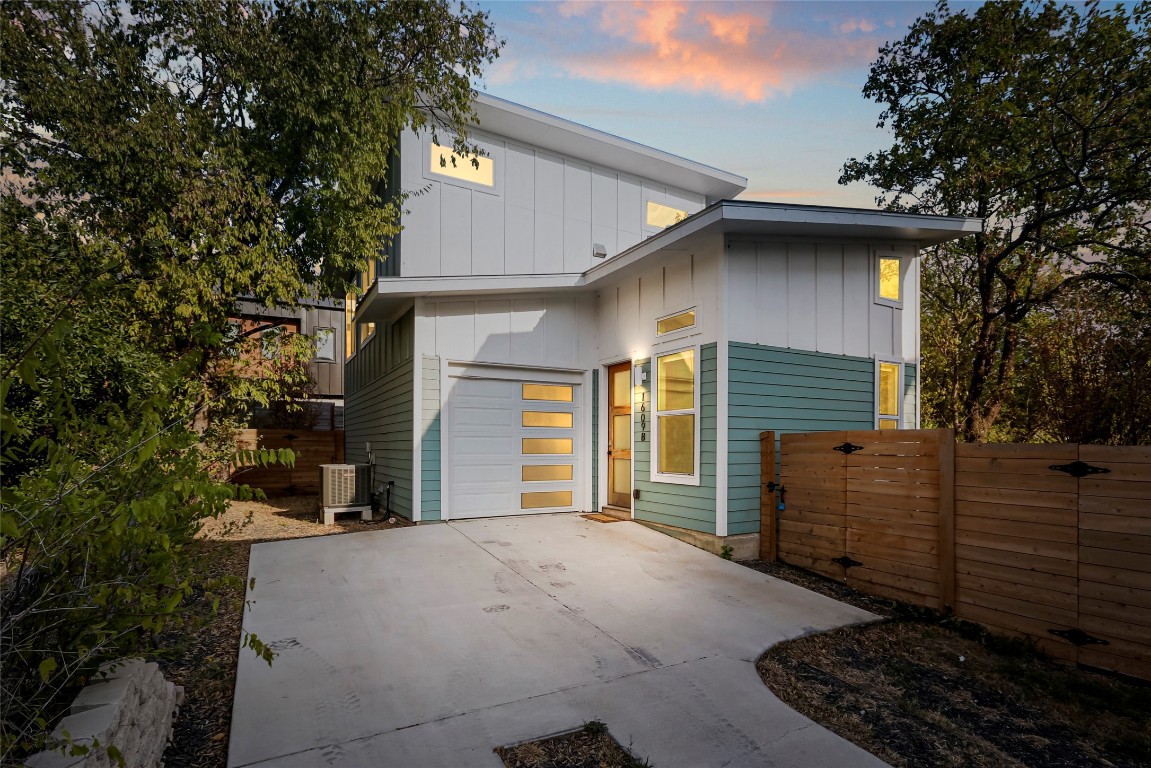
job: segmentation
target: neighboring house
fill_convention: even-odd
[[[759,523],[759,432],[916,427],[919,416],[919,248],[979,231],[979,220],[729,200],[746,188],[744,178],[482,94],[473,138],[487,154],[475,164],[436,144],[430,135],[403,134],[399,158],[399,189],[424,191],[406,201],[402,236],[369,278],[346,335],[355,340],[346,367],[346,459],[366,462],[369,443],[379,477],[395,480],[393,508],[418,522],[528,513],[609,509],[717,551],[726,542],[745,555],[757,546]]]
[[[316,353],[307,366],[313,387],[307,398],[308,422],[316,429],[343,429],[344,392],[345,322],[343,302],[327,300],[304,299],[296,309],[268,307],[254,301],[241,299],[238,303],[239,316],[230,321],[232,335],[248,334],[260,340],[260,354],[266,357],[277,355],[276,346],[282,333],[303,333],[315,337]],[[266,414],[258,412],[252,415],[257,421]]]

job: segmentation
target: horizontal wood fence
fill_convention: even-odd
[[[761,557],[779,559],[842,581],[862,591],[944,611],[981,624],[998,633],[1028,638],[1053,656],[1151,680],[1151,447],[988,444],[956,444],[951,430],[895,430],[791,434],[780,438],[779,480],[784,500],[765,484],[776,482],[766,448],[774,449],[774,434],[764,433]]]
[[[317,431],[305,430],[243,429],[237,434],[237,450],[290,448],[295,454],[295,465],[290,467],[278,464],[265,467],[248,467],[235,469],[231,477],[232,482],[245,484],[262,489],[268,496],[297,495],[318,495],[320,491],[319,465],[323,464],[342,463],[344,459],[344,432],[340,430]]]

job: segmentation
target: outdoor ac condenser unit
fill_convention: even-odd
[[[325,464],[320,466],[321,506],[323,522],[327,525],[334,524],[334,514],[344,512],[360,512],[363,520],[371,520],[370,492],[371,470],[370,465]]]

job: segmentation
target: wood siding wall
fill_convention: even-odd
[[[483,190],[429,172],[429,146],[426,138],[407,132],[402,136],[402,188],[423,191],[406,199],[403,221],[404,276],[423,276],[579,273],[593,266],[592,243],[605,245],[609,257],[629,248],[653,232],[644,226],[643,211],[648,200],[694,213],[705,207],[704,196],[687,192],[521,144],[504,141],[477,130],[470,138],[485,150],[496,165],[496,185]]]
[[[415,368],[412,356],[414,314],[410,312],[393,324],[379,324],[375,333],[346,364],[348,390],[345,406],[345,432],[346,458],[349,463],[366,464],[368,459],[366,443],[371,443],[376,486],[393,480],[392,510],[410,518],[412,513],[414,422],[413,400]]]
[[[243,429],[236,434],[237,450],[279,449],[288,448],[296,454],[294,466],[273,465],[265,467],[238,467],[229,478],[231,482],[261,489],[270,497],[290,495],[318,495],[320,491],[320,464],[343,463],[344,434],[340,431],[324,431]]]
[[[725,299],[731,341],[868,358],[877,356],[918,362],[918,329],[907,320],[918,316],[918,295],[915,288],[918,266],[914,246],[889,244],[790,242],[754,242],[731,240],[727,248],[728,294]],[[902,309],[875,302],[874,273],[876,254],[902,257],[904,300]]]
[[[874,425],[875,404],[874,400],[875,362],[871,359],[829,355],[734,342],[729,344],[728,461],[728,534],[752,533],[759,529],[760,501],[760,432],[771,429],[775,434],[821,430],[868,429]]]
[[[1053,656],[1151,680],[1151,448],[1062,445],[955,445],[950,430],[862,431],[785,435],[781,438],[780,481],[785,488],[785,509],[764,522],[769,530],[778,524],[778,559],[836,578],[867,592],[954,613],[1004,635],[1025,637]],[[1077,461],[1102,470],[1078,478],[1055,467],[1075,467]],[[846,443],[860,446],[846,455],[833,449]],[[766,535],[767,553],[774,542]]]
[[[646,383],[634,388],[632,453],[634,486],[641,496],[633,501],[633,515],[635,519],[680,527],[707,533],[716,533],[716,477],[717,349],[715,343],[700,347],[700,411],[699,415],[700,443],[700,484],[696,486],[651,482],[652,400],[650,389],[654,380],[650,360],[637,361],[647,375]],[[640,413],[641,398],[647,409]],[[641,415],[648,417],[641,422]]]

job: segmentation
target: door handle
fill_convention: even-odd
[[[612,455],[612,451],[610,448],[607,452],[607,455],[611,456]]]

